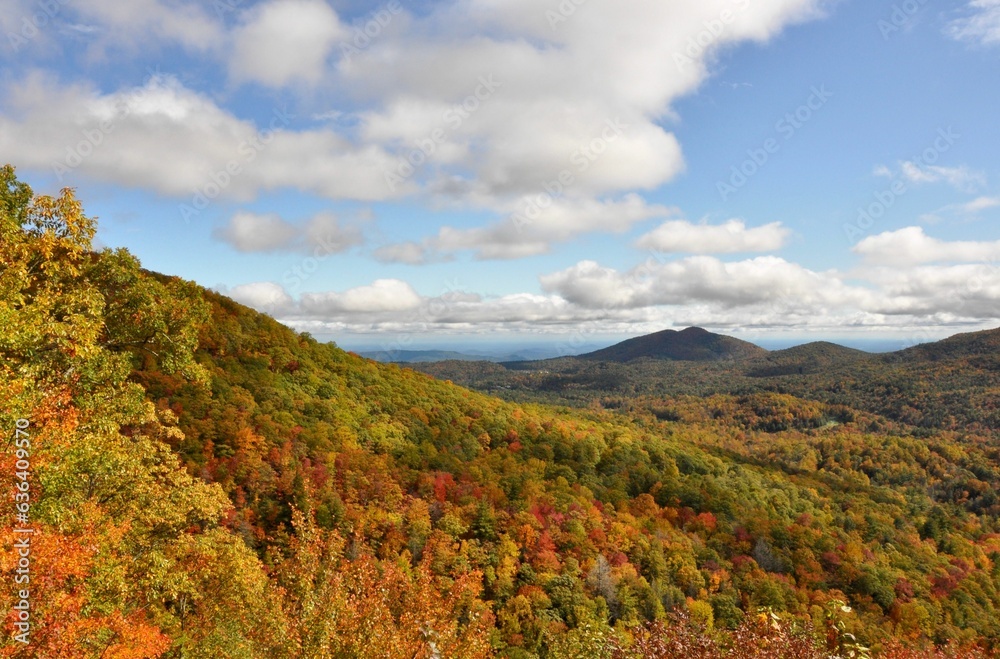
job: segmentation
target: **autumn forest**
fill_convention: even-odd
[[[554,658],[655,659],[672,657],[921,659],[995,656],[1000,631],[1000,330],[962,336],[888,355],[871,355],[824,344],[768,353],[697,331],[663,337],[677,354],[625,350],[535,363],[446,362],[410,368],[363,359],[181,278],[145,270],[127,250],[94,249],[95,224],[70,189],[55,197],[37,196],[7,166],[0,179],[0,423],[3,434],[0,551],[0,656],[68,658]],[[19,552],[30,527],[30,581]],[[16,637],[28,619],[30,643]]]

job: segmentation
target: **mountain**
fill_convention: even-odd
[[[747,372],[750,377],[769,377],[797,374],[801,375],[814,373],[840,365],[847,364],[872,356],[868,353],[829,342],[821,341],[801,345],[786,349],[773,351],[757,359]]]
[[[682,361],[706,361],[743,360],[765,356],[768,351],[751,343],[734,338],[709,332],[701,328],[691,327],[681,331],[667,330],[627,340],[604,349],[580,355],[579,358],[594,361],[627,362],[643,358]]]
[[[921,344],[888,355],[887,359],[912,362],[919,361],[936,361],[944,359],[949,359],[969,357],[994,357],[1000,354],[1000,329],[994,329],[969,333],[961,333],[936,342]]]

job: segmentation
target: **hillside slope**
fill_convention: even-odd
[[[316,342],[223,297],[203,291],[212,313],[202,329],[197,359],[213,377],[211,391],[194,388],[151,370],[137,374],[152,396],[177,414],[186,439],[174,446],[195,472],[223,487],[237,506],[229,525],[262,553],[290,531],[294,509],[314,510],[318,528],[351,539],[382,560],[400,556],[452,581],[471,574],[482,577],[481,610],[492,612],[498,646],[513,657],[517,648],[541,654],[553,640],[552,618],[569,627],[653,618],[676,606],[699,612],[698,601],[709,605],[715,624],[730,627],[761,605],[804,616],[814,603],[843,595],[856,607],[855,630],[877,644],[893,611],[928,611],[927,632],[939,639],[997,634],[995,619],[959,594],[970,587],[986,595],[991,612],[1000,602],[988,554],[1000,548],[992,535],[1000,504],[965,475],[977,462],[970,450],[942,440],[927,447],[904,437],[864,435],[867,419],[848,421],[835,432],[814,430],[844,413],[792,398],[689,400],[663,428],[645,428],[606,413],[560,412],[505,403],[405,369],[373,363]],[[958,545],[987,561],[963,563],[961,580],[944,588],[942,579],[954,569]],[[804,420],[776,438],[768,415]],[[731,442],[757,444],[767,438],[769,459]],[[963,504],[935,491],[976,490]],[[987,482],[1000,484],[995,470],[977,472]]]
[[[951,358],[984,357],[994,357],[1000,354],[1000,330],[986,330],[977,332],[958,334],[936,342],[920,344],[892,354],[893,358],[906,361],[934,361]]]

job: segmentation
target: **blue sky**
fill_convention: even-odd
[[[692,323],[764,343],[825,338],[857,343],[878,338],[910,343],[996,325],[1000,310],[1000,120],[1000,0],[946,3],[795,0],[724,0],[652,3],[641,0],[459,0],[438,3],[295,0],[192,2],[181,0],[16,0],[0,20],[0,152],[39,193],[71,185],[100,224],[100,243],[130,249],[149,267],[217,288],[296,327],[349,346],[405,347],[546,342],[570,348]]]

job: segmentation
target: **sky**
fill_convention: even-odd
[[[0,157],[41,194],[72,186],[89,214],[99,218],[98,244],[129,249],[148,268],[194,280],[316,336],[347,347],[388,349],[550,344],[567,353],[629,336],[694,325],[766,344],[821,340],[910,344],[1000,325],[1000,0],[839,0],[478,0],[358,2],[353,0],[7,0],[0,21]]]

